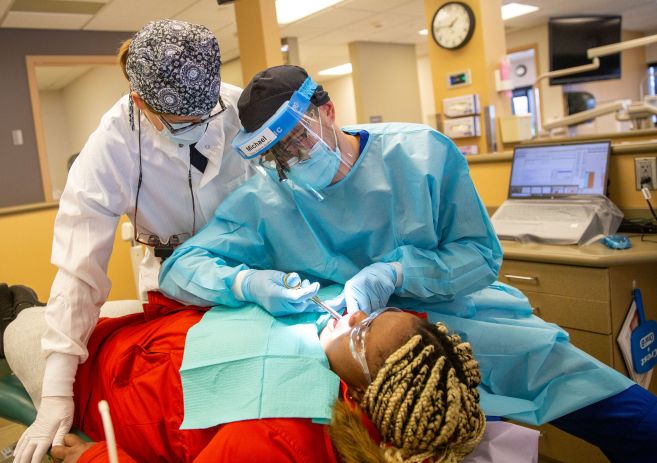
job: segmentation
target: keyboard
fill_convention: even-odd
[[[589,220],[591,213],[591,208],[586,205],[580,204],[563,203],[557,204],[550,204],[526,203],[519,202],[515,203],[507,203],[496,212],[495,217],[496,220],[505,221],[530,222],[577,222]]]

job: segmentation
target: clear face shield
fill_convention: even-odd
[[[257,159],[258,170],[272,178],[285,182],[293,190],[307,193],[320,200],[324,199],[324,190],[335,181],[339,173],[346,174],[350,168],[341,149],[337,132],[333,124],[310,100],[317,86],[309,77],[297,92],[258,130],[249,134],[241,131],[232,143],[235,148],[245,159]]]

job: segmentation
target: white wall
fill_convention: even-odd
[[[334,103],[336,111],[336,121],[339,126],[357,124],[356,108],[353,84],[351,74],[326,80],[318,81],[328,93],[331,100]]]
[[[70,146],[73,152],[79,152],[86,142],[89,136],[96,128],[102,116],[121,96],[126,94],[128,90],[128,85],[118,65],[98,65],[72,82],[62,90],[66,115],[68,119]]]
[[[536,45],[538,56],[538,75],[549,71],[549,55],[548,32],[547,24],[539,26],[530,28],[506,34],[506,45],[508,50],[512,50],[528,48]],[[541,120],[545,122],[565,116],[561,86],[549,86],[549,80],[545,79],[539,85],[541,112]]]
[[[419,85],[420,101],[422,117],[422,122],[437,129],[435,116],[438,111],[436,110],[434,100],[434,95],[430,62],[428,56],[422,56],[417,58],[417,68]]]
[[[64,109],[64,99],[61,91],[39,91],[39,99],[41,112],[43,133],[51,178],[53,199],[57,199],[60,197],[66,182],[67,172],[66,168],[69,157],[75,153],[71,148],[68,134],[69,132],[68,124]]]
[[[536,79],[535,58],[534,53],[529,52],[522,52],[509,55],[509,67],[510,79],[512,82],[512,87],[515,89],[524,87],[533,86]],[[527,69],[526,74],[522,76],[518,76],[516,73],[516,69],[522,65]]]
[[[645,47],[646,57],[646,62],[648,63],[652,63],[657,62],[657,42],[652,44]],[[657,30],[648,33],[645,35],[653,35],[657,34]]]
[[[374,117],[379,117],[385,122],[422,122],[422,114],[420,106],[420,96],[416,54],[414,45],[371,42],[351,42],[348,47],[353,70],[352,76],[356,102],[357,119],[361,122],[368,122]]]

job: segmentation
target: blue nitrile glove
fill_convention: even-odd
[[[310,284],[308,280],[301,281],[301,287],[297,289],[289,289],[284,286],[283,279],[286,273],[273,270],[247,270],[241,285],[241,289],[244,300],[256,303],[261,306],[275,316],[280,316],[318,310],[317,306],[310,299],[316,295],[321,286],[317,282]],[[299,274],[291,273],[287,281],[290,286],[296,286],[300,281]]]
[[[366,267],[345,283],[344,290],[342,294],[348,313],[352,313],[361,310],[368,314],[378,310],[386,306],[389,299],[395,289],[397,281],[397,271],[393,265],[389,263],[375,263]],[[337,300],[340,296],[330,301],[332,306],[339,305]]]

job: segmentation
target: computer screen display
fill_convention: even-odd
[[[610,141],[597,141],[582,143],[546,145],[520,146],[515,148],[509,190],[509,198],[543,198],[561,196],[586,195],[605,195],[610,148]]]

